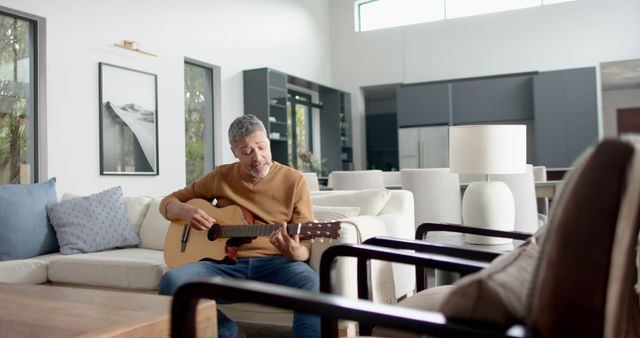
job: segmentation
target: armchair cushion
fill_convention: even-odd
[[[376,215],[379,213],[390,198],[390,191],[383,189],[373,189],[369,190],[349,191],[338,191],[327,194],[320,195],[316,194],[312,194],[312,204],[315,206],[333,206],[356,207],[360,209],[359,215]]]
[[[487,268],[459,280],[449,294],[443,300],[439,310],[446,316],[453,319],[463,319],[484,321],[506,325],[520,322],[525,318],[527,306],[527,298],[534,271],[540,251],[540,243],[547,227],[543,227],[536,235],[533,240],[528,241],[520,247],[495,259]]]
[[[410,297],[408,297],[398,303],[399,306],[428,311],[438,311],[444,301],[455,287],[451,285],[442,286],[423,290]],[[410,338],[424,338],[428,336],[420,334],[409,332],[399,330],[381,326],[374,327],[372,332],[374,336],[379,337]]]
[[[327,221],[340,220],[348,218],[357,216],[360,212],[360,207],[330,206],[313,206],[314,219],[321,221]]]

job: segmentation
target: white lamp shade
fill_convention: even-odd
[[[451,126],[449,132],[449,162],[451,171],[457,173],[504,174],[524,173],[526,169],[526,125],[466,125],[464,126]]]

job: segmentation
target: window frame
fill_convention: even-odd
[[[47,168],[47,154],[46,141],[47,137],[46,88],[46,18],[3,6],[0,6],[0,14],[17,18],[31,23],[35,26],[32,33],[33,45],[33,56],[34,60],[30,65],[33,93],[33,142],[30,151],[29,160],[32,161],[30,174],[32,183],[36,183],[48,179]]]
[[[484,12],[475,14],[455,16],[451,17],[448,15],[449,9],[447,2],[449,0],[442,0],[444,7],[444,18],[439,20],[432,20],[420,22],[407,22],[400,24],[394,24],[386,25],[382,27],[366,29],[363,30],[362,23],[362,6],[364,6],[382,0],[354,0],[354,30],[357,32],[365,32],[375,30],[399,27],[416,24],[434,22],[452,20],[460,18],[504,12],[523,9],[533,8],[570,2],[574,2],[579,0],[535,0],[540,2],[538,5],[515,8]]]
[[[211,74],[211,82],[204,86],[211,85],[211,88],[205,88],[210,91],[212,101],[211,110],[205,111],[205,120],[204,133],[205,137],[204,148],[205,153],[204,160],[204,175],[215,167],[216,163],[215,157],[216,153],[215,148],[215,126],[220,125],[221,121],[221,74],[220,67],[215,65],[194,59],[186,57],[185,56],[183,64],[185,65],[189,64],[206,69]],[[187,179],[186,174],[186,166],[185,169],[185,180]],[[185,166],[186,164],[186,153],[185,155]],[[185,110],[183,114],[187,114]]]

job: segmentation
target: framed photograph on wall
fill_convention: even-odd
[[[99,67],[99,107],[100,117],[99,121],[100,149],[100,175],[159,175],[158,158],[157,92],[157,76],[154,74],[100,62]]]

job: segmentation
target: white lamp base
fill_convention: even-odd
[[[490,229],[510,231],[514,231],[515,213],[515,205],[512,193],[507,185],[501,181],[489,181],[485,182],[474,182],[470,184],[465,191],[462,203],[462,210],[463,224],[466,225]],[[468,243],[490,245],[511,243],[513,239],[465,234],[465,238]]]

